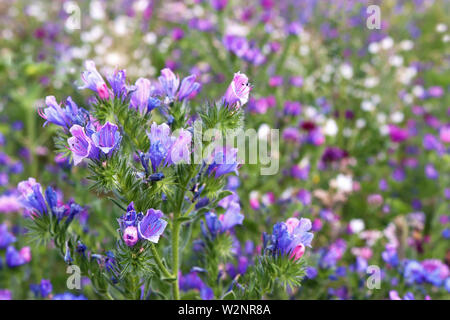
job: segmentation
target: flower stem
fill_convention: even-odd
[[[154,244],[151,245],[151,249],[153,256],[153,257],[158,266],[164,275],[165,276],[171,279],[172,275],[163,264],[158,252]]]
[[[179,300],[179,281],[178,277],[179,261],[179,235],[180,223],[178,219],[179,215],[179,213],[178,213],[174,215],[172,234],[172,259],[173,257],[172,268],[173,276],[175,280],[172,285],[173,295],[173,299],[175,300]]]

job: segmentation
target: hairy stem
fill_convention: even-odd
[[[164,275],[165,276],[171,279],[172,275],[163,264],[158,252],[154,244],[151,245],[151,249],[153,256],[153,257],[158,266]]]
[[[172,269],[173,275],[175,278],[175,280],[172,285],[173,295],[173,299],[178,300],[179,300],[179,281],[178,277],[179,263],[179,236],[180,222],[178,221],[179,213],[176,213],[174,216],[172,234],[172,259],[173,257],[172,265]]]

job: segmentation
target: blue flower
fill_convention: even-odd
[[[42,192],[41,185],[33,178],[29,178],[28,180],[20,182],[18,185],[18,190],[21,195],[19,198],[19,200],[26,209],[30,210],[33,214],[42,215],[47,213],[47,206],[43,197]]]
[[[16,241],[16,237],[8,231],[7,226],[6,224],[1,224],[0,227],[0,249],[4,249],[8,247],[10,244],[15,242]]]
[[[180,89],[178,93],[178,99],[180,100],[189,99],[192,93],[194,93],[198,91],[201,85],[197,82],[195,82],[196,77],[195,75],[191,75],[189,76],[184,78],[181,83]]]
[[[91,138],[95,146],[101,150],[104,154],[108,155],[118,147],[121,141],[122,137],[118,129],[117,125],[113,124],[107,121],[98,131],[91,136]]]
[[[131,108],[139,111],[141,115],[145,115],[149,110],[148,105],[149,107],[149,102],[150,96],[151,90],[150,92],[151,85],[150,80],[144,78],[140,78],[136,81],[135,86],[136,90],[132,92],[131,96],[130,105]]]
[[[163,213],[159,210],[149,209],[146,214],[138,224],[137,229],[138,227],[138,233],[140,238],[145,239],[154,243],[158,243],[159,239],[167,225],[167,221],[161,219]]]
[[[62,294],[58,294],[53,297],[52,300],[87,300],[87,298],[83,295],[81,295],[77,296],[69,292],[66,292]]]
[[[27,261],[23,255],[12,246],[8,246],[6,252],[5,258],[7,266],[10,268],[21,266],[27,263]]]
[[[161,70],[161,75],[158,79],[161,85],[167,96],[172,100],[175,96],[179,86],[179,77],[174,74],[171,69],[167,68]]]
[[[150,146],[148,154],[151,162],[152,167],[154,172],[156,172],[159,166],[167,156],[169,150],[172,145],[173,140],[172,140],[170,127],[165,123],[158,125],[154,122],[151,127],[150,132],[151,133],[147,132],[150,142]]]
[[[224,148],[219,148],[215,149],[211,157],[209,165],[206,172],[210,175],[214,173],[215,178],[219,178],[219,177],[232,172],[236,173],[238,176],[238,171],[239,163],[237,160],[237,155],[238,149],[234,148],[222,147]]]
[[[111,75],[107,77],[107,79],[112,89],[114,96],[118,98],[124,99],[128,92],[128,90],[126,84],[126,71],[124,70],[115,70],[114,74]]]
[[[51,294],[53,287],[52,289],[52,285],[50,281],[51,280],[42,279],[40,284],[39,287],[41,296],[44,298]]]
[[[291,218],[284,222],[280,222],[274,225],[272,234],[266,245],[268,250],[274,255],[280,254],[281,255],[287,255],[296,260],[301,258],[305,252],[305,247],[311,247],[311,242],[313,238],[313,233],[309,232],[312,227],[311,221],[306,218],[296,219],[298,218]]]

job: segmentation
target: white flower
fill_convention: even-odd
[[[340,66],[340,72],[343,78],[347,79],[351,79],[353,76],[353,69],[351,65],[347,64],[344,64]]]
[[[349,224],[352,231],[352,232],[357,233],[359,233],[365,229],[365,225],[363,220],[361,219],[352,219]]]
[[[351,192],[353,188],[353,183],[352,176],[348,175],[340,174],[336,177],[336,188],[341,191],[344,192]]]
[[[324,129],[324,134],[330,136],[334,136],[336,135],[338,131],[338,127],[335,120],[333,119],[328,119],[325,124]]]

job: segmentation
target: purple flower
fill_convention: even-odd
[[[197,92],[200,88],[200,83],[196,82],[195,83],[196,77],[196,75],[191,75],[189,76],[184,78],[181,83],[180,89],[178,93],[178,99],[181,100],[185,100],[185,99],[189,100],[192,96],[192,94]]]
[[[140,237],[144,239],[148,240],[154,243],[158,243],[160,237],[167,225],[167,221],[161,219],[163,213],[159,210],[149,209],[146,214],[138,224],[138,232]]]
[[[47,214],[47,206],[43,197],[41,185],[33,178],[29,178],[28,180],[20,182],[17,188],[20,194],[19,201],[25,208],[38,215]]]
[[[77,296],[69,292],[65,292],[67,293],[59,294],[55,295],[52,299],[53,300],[87,300],[87,298],[85,296],[81,295]]]
[[[114,149],[118,147],[121,141],[122,137],[118,129],[117,125],[106,122],[98,131],[91,136],[92,141],[94,145],[107,155],[111,153]]]
[[[51,293],[53,289],[52,285],[50,281],[51,280],[42,279],[40,284],[39,287],[41,296],[44,298],[51,294]]]
[[[211,156],[210,163],[207,169],[207,172],[210,176],[213,172],[216,179],[226,174],[233,172],[238,176],[238,171],[237,171],[239,164],[237,160],[237,155],[238,149],[234,148],[222,147],[223,148],[218,147],[220,148],[216,148]]]
[[[408,139],[409,135],[409,133],[407,129],[405,129],[398,127],[394,125],[389,125],[389,134],[392,141],[395,142],[399,143],[404,141],[404,140]]]
[[[78,125],[74,125],[70,128],[70,132],[72,135],[72,137],[68,138],[69,149],[72,151],[74,161],[74,165],[78,165],[83,159],[88,158],[98,158],[98,148],[93,145],[92,141],[86,134],[84,128]]]
[[[180,80],[179,82],[179,77],[174,74],[171,69],[167,68],[161,70],[161,75],[158,79],[167,96],[172,100],[175,96],[179,86]]]
[[[131,247],[135,245],[139,239],[138,235],[138,231],[136,227],[134,226],[127,226],[123,232],[123,240],[125,241],[126,245]]]
[[[16,241],[16,237],[8,231],[7,225],[3,223],[3,224],[0,225],[0,249],[4,249],[8,247],[10,244],[15,242]]]
[[[12,300],[12,294],[10,290],[6,289],[0,289],[0,300]]]
[[[243,219],[244,221],[244,216],[241,212],[241,208],[238,202],[234,201],[229,204],[227,209],[225,213],[220,215],[219,218],[220,223],[221,221],[221,231],[223,232],[231,229],[236,225],[242,225]]]
[[[432,164],[428,163],[425,167],[425,173],[428,179],[432,179],[434,180],[439,178],[439,173]]]
[[[284,113],[287,115],[293,116],[297,116],[301,113],[302,107],[300,103],[301,102],[291,101],[286,101],[284,105]]]
[[[109,99],[109,91],[105,82],[102,77],[98,72],[95,65],[94,61],[88,59],[85,63],[86,71],[83,72],[81,76],[84,83],[84,86],[79,87],[79,89],[85,89],[87,88],[93,91],[98,93],[99,97],[102,99]]]
[[[211,0],[211,5],[214,9],[218,11],[222,11],[226,6],[228,2],[228,0]]]
[[[127,94],[128,90],[126,84],[126,71],[124,70],[115,70],[114,74],[111,75],[107,77],[107,79],[112,89],[113,93],[116,98],[119,98],[124,99]]]
[[[269,238],[270,243],[266,248],[271,251],[273,255],[279,254],[283,255],[287,255],[295,260],[297,260],[301,258],[305,252],[305,247],[311,247],[311,242],[313,238],[313,233],[307,231],[311,230],[312,225],[310,220],[306,218],[296,219],[298,218],[290,218],[285,222],[280,222],[274,225],[272,234]]]
[[[308,191],[304,189],[300,189],[302,190],[299,190],[296,196],[299,201],[305,206],[307,206],[311,204],[312,198],[311,193]]]
[[[12,268],[24,265],[28,262],[24,256],[12,246],[8,246],[6,252],[5,259],[6,257],[6,263],[9,268]]]
[[[150,133],[147,132],[150,142],[150,147],[148,152],[153,170],[156,172],[158,167],[166,157],[169,150],[172,145],[173,141],[171,135],[171,131],[169,126],[165,123],[158,125],[154,122],[151,127]]]
[[[224,103],[229,106],[234,106],[238,108],[241,107],[247,103],[251,89],[248,79],[246,75],[239,72],[234,74],[234,77],[227,90],[223,98]]]
[[[64,128],[68,128],[71,124],[66,114],[66,113],[56,101],[56,98],[53,96],[47,96],[45,99],[45,105],[48,107],[42,110],[39,109],[38,112],[41,117],[47,121],[44,124],[45,127],[49,122],[55,124]]]
[[[151,85],[150,80],[143,78],[139,78],[135,84],[136,90],[132,94],[130,102],[130,107],[134,109],[139,111],[141,115],[145,115],[149,111],[148,108],[149,101],[151,90]]]
[[[177,163],[183,162],[190,163],[191,149],[192,134],[188,131],[180,128],[178,137],[174,140],[167,153],[167,156],[165,162],[166,165],[179,164]]]

